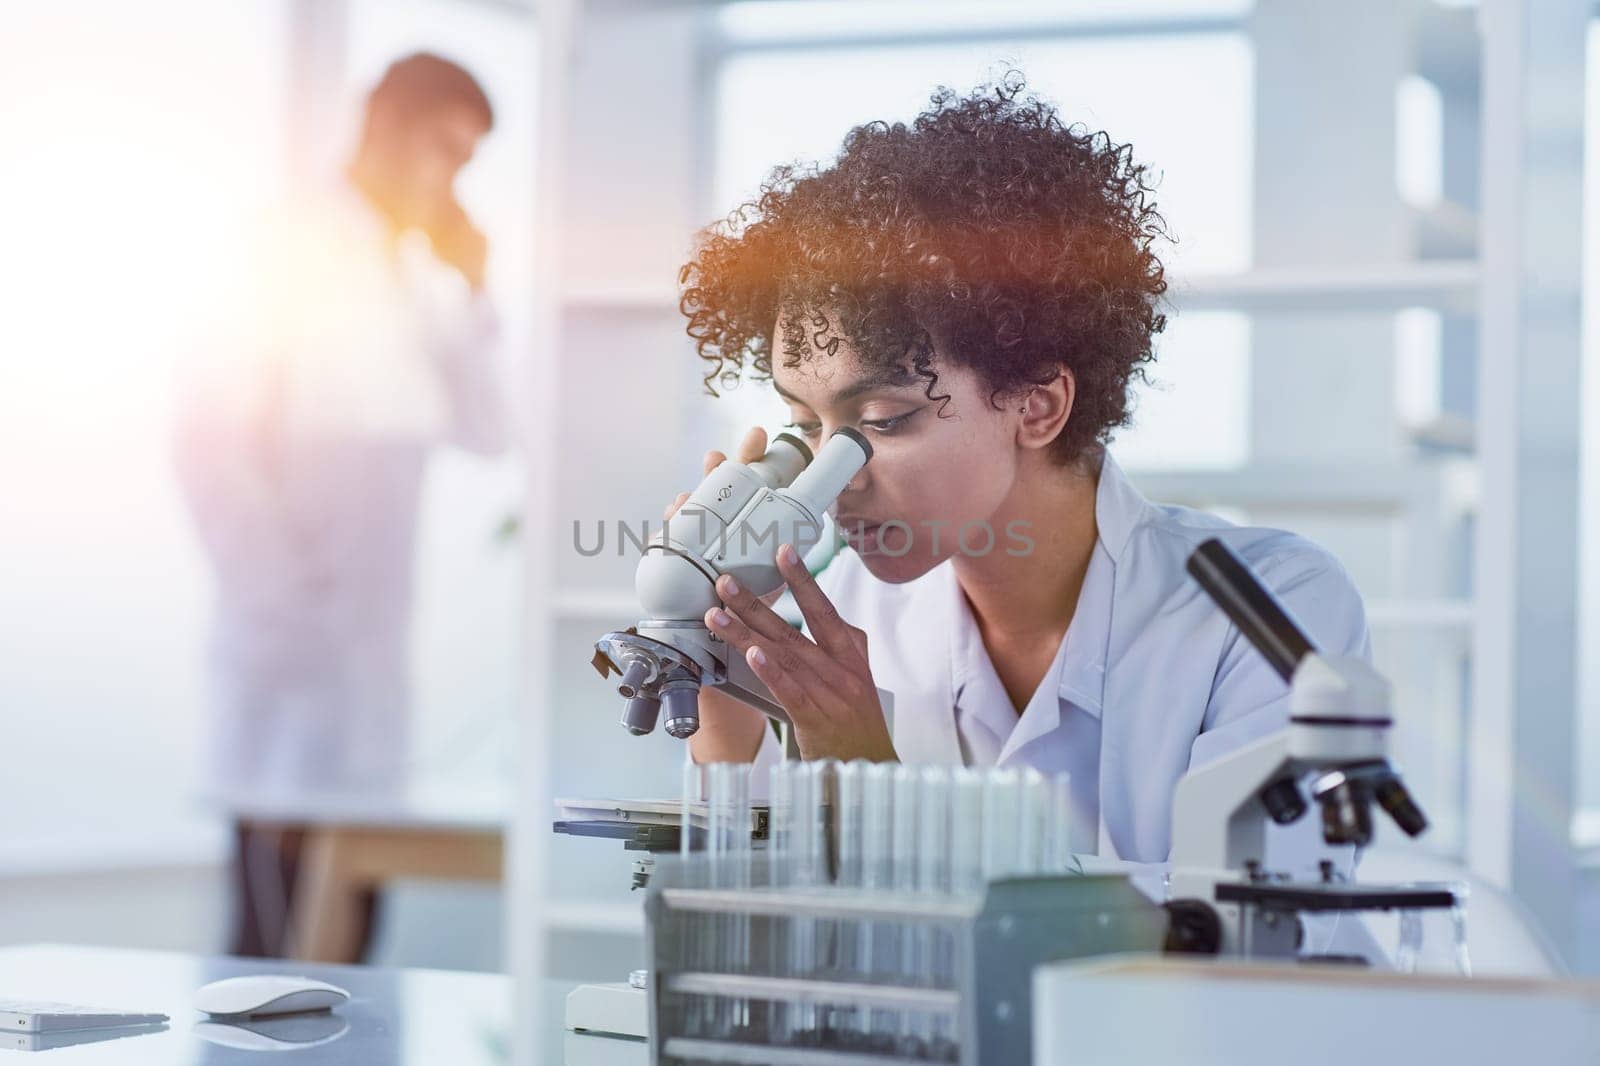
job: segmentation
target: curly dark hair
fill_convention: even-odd
[[[928,398],[937,401],[934,357],[976,370],[995,402],[1071,370],[1077,387],[1072,415],[1051,449],[1060,462],[1073,462],[1096,450],[1130,419],[1129,384],[1153,358],[1152,338],[1163,329],[1164,270],[1151,245],[1168,234],[1150,196],[1155,186],[1146,166],[1133,162],[1131,146],[1061,120],[1054,106],[1026,92],[1025,79],[1015,71],[964,96],[941,86],[910,124],[875,121],[851,129],[832,165],[782,165],[771,171],[757,196],[702,232],[692,258],[680,271],[680,306],[700,358],[707,361],[706,390],[736,385],[748,361],[758,377],[770,378],[775,343],[793,368],[817,345],[832,355],[842,336],[866,363],[922,378]]]

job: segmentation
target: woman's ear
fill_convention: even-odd
[[[1060,434],[1070,417],[1075,397],[1075,378],[1071,371],[1063,367],[1055,379],[1048,383],[1034,386],[1022,396],[1019,405],[1018,444],[1025,448],[1040,449],[1048,447]]]

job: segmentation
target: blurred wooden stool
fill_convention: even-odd
[[[273,825],[304,833],[289,920],[289,954],[298,960],[334,963],[359,963],[366,896],[402,878],[498,883],[502,880],[508,799],[503,789],[415,784],[390,793],[297,792],[278,794],[233,794],[208,797],[239,822]]]
[[[419,879],[500,882],[503,868],[503,835],[499,830],[485,831],[350,825],[329,825],[307,828],[291,923],[291,956],[299,960],[333,963],[359,963],[365,895],[398,879]]]

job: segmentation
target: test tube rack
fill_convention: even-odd
[[[988,881],[979,893],[920,894],[829,885],[773,886],[765,861],[753,860],[740,888],[715,887],[728,882],[701,856],[662,861],[646,901],[648,939],[651,1061],[659,1066],[711,1063],[883,1066],[890,1063],[1025,1064],[1031,1059],[1031,974],[1039,963],[1089,956],[1162,950],[1169,915],[1123,876],[1100,874],[1033,876]],[[858,946],[885,937],[923,946],[920,953],[887,952],[898,965],[862,965]],[[792,948],[797,935],[808,939],[805,972],[794,972]]]

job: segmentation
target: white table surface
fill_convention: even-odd
[[[171,1022],[158,1030],[101,1039],[37,1052],[0,1050],[0,1064],[40,1062],[44,1066],[115,1063],[121,1066],[246,1066],[270,1060],[310,1066],[502,1066],[511,1063],[510,1034],[516,997],[512,982],[506,975],[422,970],[400,970],[56,945],[0,947],[0,998],[42,1000],[168,1014]],[[208,982],[232,976],[273,973],[303,974],[333,983],[353,993],[350,1001],[322,1021],[334,1028],[347,1023],[345,1034],[327,1043],[293,1050],[289,1059],[216,1045],[197,1035],[196,1026],[206,1017],[192,1006],[195,991]],[[550,980],[540,986],[545,1032],[536,1065],[631,1066],[648,1062],[645,1043],[565,1032],[562,1007],[573,982]]]

